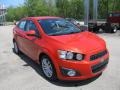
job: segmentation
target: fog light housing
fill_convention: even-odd
[[[64,76],[75,77],[73,76],[78,76],[80,74],[78,72],[72,69],[64,68],[62,68],[61,71]]]
[[[71,77],[76,75],[76,72],[73,70],[69,70],[67,73],[68,76],[72,76]]]

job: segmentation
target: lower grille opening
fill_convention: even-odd
[[[105,68],[108,63],[109,60],[108,59],[103,62],[98,64],[91,67],[92,68],[92,72],[95,73],[100,71]]]

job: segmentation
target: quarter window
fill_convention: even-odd
[[[21,30],[25,30],[26,21],[21,21],[18,25],[18,26]]]

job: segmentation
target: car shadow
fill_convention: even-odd
[[[49,82],[55,85],[65,87],[74,87],[86,85],[94,81],[99,78],[102,74],[102,73],[99,75],[93,78],[85,80],[79,81],[63,81],[59,80],[55,81],[51,81],[47,80],[41,71],[40,66],[28,57],[26,55],[22,54],[19,55],[19,56],[21,59],[22,60],[27,64],[22,65],[25,67],[29,66],[33,68],[36,72],[38,74],[43,78]],[[14,50],[13,51],[14,53]]]

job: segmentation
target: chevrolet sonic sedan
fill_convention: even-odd
[[[40,17],[30,17],[24,18],[21,20],[19,22],[15,27],[13,30],[13,35],[14,52],[17,54],[23,53],[39,64],[41,70],[45,77],[49,80],[58,80],[56,79],[63,80],[83,80],[94,77],[102,73],[103,71],[106,67],[108,63],[109,59],[109,53],[106,47],[105,41],[96,35],[90,32],[80,30],[77,26],[66,20],[62,18],[58,17],[47,16],[44,16]]]

